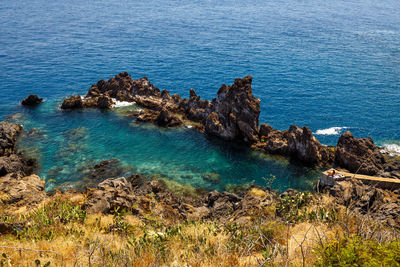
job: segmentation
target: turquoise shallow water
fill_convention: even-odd
[[[41,175],[47,180],[56,180],[48,184],[48,190],[54,186],[63,184],[66,188],[78,186],[76,182],[84,178],[83,171],[101,161],[116,157],[127,170],[124,174],[139,173],[147,176],[158,175],[183,183],[187,183],[201,188],[225,190],[230,184],[237,185],[248,183],[267,185],[280,190],[288,188],[311,189],[313,181],[318,178],[319,170],[306,168],[281,158],[275,158],[252,151],[242,145],[230,142],[226,142],[210,137],[188,128],[166,129],[156,127],[151,124],[135,123],[132,118],[121,116],[121,111],[138,108],[134,106],[114,109],[110,111],[88,110],[67,112],[56,109],[60,103],[48,101],[38,108],[24,110],[23,116],[15,119],[28,129],[33,127],[37,129],[36,133],[22,139],[20,149],[30,151],[31,155],[40,159],[42,164]],[[205,173],[212,173],[220,178],[214,182],[204,179]],[[271,180],[272,175],[277,177]]]
[[[0,119],[17,112],[25,115],[20,120],[27,129],[34,127],[43,130],[45,138],[30,142],[39,149],[42,166],[41,175],[47,177],[52,167],[67,166],[59,169],[57,183],[79,180],[79,165],[109,158],[118,158],[144,173],[161,173],[175,179],[210,188],[221,188],[230,183],[254,182],[263,184],[262,176],[276,175],[274,187],[282,190],[288,187],[307,188],[317,176],[314,171],[271,158],[264,158],[239,146],[207,138],[189,129],[166,131],[145,126],[137,127],[129,126],[130,122],[112,112],[86,111],[67,113],[57,110],[61,99],[74,93],[85,93],[91,84],[102,78],[107,79],[121,71],[127,71],[134,77],[148,76],[150,81],[159,87],[186,96],[192,86],[203,98],[212,99],[222,83],[231,84],[235,78],[251,74],[253,78],[253,94],[261,99],[261,122],[266,122],[279,129],[287,129],[290,124],[308,125],[323,144],[335,144],[340,134],[347,128],[359,137],[370,136],[380,145],[390,145],[395,149],[400,149],[400,2],[392,0],[332,1],[311,0],[303,1],[151,1],[95,1],[59,0],[13,1],[0,1]],[[33,91],[47,100],[40,108],[32,110],[18,106],[19,101]],[[199,178],[201,172],[219,172],[223,180],[218,184],[209,184]],[[82,140],[71,142],[65,133],[80,126],[85,127],[87,133]]]

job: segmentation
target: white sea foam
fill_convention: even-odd
[[[317,130],[314,134],[319,135],[336,135],[340,134],[340,133],[343,129],[347,129],[349,127],[332,127],[330,128]]]
[[[190,129],[194,126],[191,125],[187,125],[186,127]]]
[[[400,145],[398,144],[388,143],[384,143],[383,145],[384,149],[380,151],[383,153],[389,154],[389,156],[400,156]]]
[[[122,107],[130,106],[135,104],[135,102],[119,101],[115,99],[111,99],[116,103],[111,107],[115,108]]]

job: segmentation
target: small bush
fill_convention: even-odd
[[[353,236],[351,237],[333,241],[319,248],[315,251],[318,256],[318,258],[314,265],[318,266],[400,266],[400,240],[394,240],[394,241],[382,244],[372,240],[363,240],[357,236]]]

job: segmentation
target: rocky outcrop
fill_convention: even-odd
[[[182,125],[183,124],[181,120],[175,116],[172,115],[168,110],[164,109],[162,109],[159,114],[155,120],[155,124],[162,127],[177,127]]]
[[[45,183],[40,177],[36,175],[32,175],[23,177],[13,174],[8,174],[0,178],[0,203],[9,205],[16,208],[28,208],[41,202],[46,198],[46,194],[44,190]]]
[[[115,103],[109,96],[101,96],[97,98],[97,107],[101,109],[108,109],[112,107]]]
[[[65,110],[69,109],[90,108],[95,108],[106,109],[110,108],[115,104],[113,100],[108,96],[101,96],[93,98],[83,98],[79,95],[75,96],[74,95],[70,97],[65,99],[64,100],[61,106],[61,109],[65,109]]]
[[[329,193],[335,198],[335,202],[341,205],[348,206],[350,210],[357,211],[362,214],[369,214],[376,220],[383,222],[387,222],[389,225],[399,227],[400,223],[400,198],[398,197],[399,191],[395,192],[374,187],[374,186],[364,184],[360,181],[353,179],[342,182],[329,189]]]
[[[260,142],[252,146],[256,149],[272,154],[278,154],[288,156],[296,159],[306,164],[313,165],[330,164],[333,160],[333,152],[327,147],[319,143],[319,142],[312,134],[308,127],[301,128],[294,125],[290,126],[289,130],[281,131],[276,130],[267,124],[261,124],[260,129]]]
[[[37,95],[30,94],[28,97],[22,100],[21,104],[25,106],[35,106],[39,104],[43,101],[43,99],[38,97]]]
[[[0,157],[0,177],[9,174],[15,174],[19,177],[32,174],[35,169],[37,164],[35,159],[27,159],[20,154],[13,154],[7,157]]]
[[[126,166],[122,164],[120,160],[116,159],[111,159],[105,160],[99,163],[94,165],[87,168],[82,171],[83,174],[82,185],[79,190],[83,190],[86,187],[96,187],[100,183],[109,178],[113,178],[131,174],[133,170],[130,166]]]
[[[252,95],[252,90],[251,86],[252,78],[248,76],[242,79],[236,79],[232,86],[228,86],[224,85],[219,89],[217,97],[211,102],[202,99],[191,88],[189,100],[182,98],[178,95],[171,96],[167,90],[160,91],[160,89],[151,84],[146,77],[134,81],[129,74],[125,72],[117,75],[107,81],[100,80],[90,88],[85,98],[78,96],[72,96],[64,100],[61,106],[62,109],[87,108],[111,108],[113,99],[120,101],[136,102],[139,105],[153,112],[142,112],[135,114],[139,121],[147,121],[154,122],[158,125],[165,127],[175,127],[182,124],[181,120],[172,113],[178,113],[185,119],[203,124],[207,133],[214,135],[227,140],[242,140],[250,143],[258,141],[258,120],[260,111],[259,100]]]
[[[21,134],[22,130],[22,126],[18,124],[11,123],[5,122],[1,122],[0,125],[0,177],[9,174],[14,174],[20,177],[32,174],[36,166],[36,160],[32,159],[27,159],[21,154],[16,152],[16,147],[17,137]]]
[[[400,179],[400,160],[396,159],[390,159],[385,163],[383,171],[382,170],[379,174],[379,176],[385,177],[394,178]]]
[[[334,162],[339,166],[356,172],[361,166],[359,172],[374,175],[378,173],[387,176],[392,166],[383,167],[382,157],[377,151],[376,147],[371,146],[372,140],[351,138],[345,134],[339,141],[335,155],[332,149],[321,144],[313,135],[309,128],[292,125],[288,130],[282,131],[276,130],[267,124],[261,124],[259,129],[260,100],[252,95],[252,76],[247,76],[241,79],[236,79],[232,86],[222,85],[219,90],[216,97],[212,101],[202,100],[196,93],[194,89],[190,89],[190,95],[189,99],[182,98],[178,95],[172,95],[166,90],[161,90],[148,81],[146,77],[134,81],[128,73],[123,72],[106,81],[102,80],[91,86],[85,98],[78,96],[72,96],[64,100],[61,108],[65,109],[82,108],[110,108],[113,104],[113,100],[135,102],[145,109],[133,112],[129,114],[139,122],[151,122],[163,127],[176,127],[192,121],[196,128],[209,134],[227,140],[235,140],[244,141],[259,151],[291,157],[309,165],[326,165]],[[371,152],[375,157],[370,157]],[[367,159],[367,163],[362,164]]]
[[[80,95],[74,96],[76,95],[72,95],[71,97],[64,99],[64,100],[61,106],[61,109],[74,109],[88,107],[88,105],[84,104],[84,103],[81,96]]]
[[[132,210],[132,205],[135,199],[131,183],[127,182],[127,178],[120,178],[108,179],[102,182],[97,186],[97,190],[93,191],[89,196],[89,201],[86,206],[89,213],[107,213],[115,209],[119,208],[128,210]]]
[[[350,171],[350,172],[369,175],[376,175],[381,172],[384,168],[385,161],[384,157],[380,151],[380,149],[376,146],[371,138],[362,138],[358,139],[353,136],[351,132],[347,131],[339,138],[336,148],[335,157],[335,164]]]
[[[242,79],[236,79],[232,86],[223,85],[218,91],[217,98],[212,100],[212,111],[205,120],[205,129],[207,133],[220,137],[227,140],[242,140],[249,143],[253,143],[259,140],[258,135],[258,129],[260,109],[260,100],[256,98],[252,95],[252,90],[251,86],[252,78],[250,75]]]
[[[321,145],[319,141],[313,136],[309,128],[307,127],[299,128],[301,127],[291,125],[287,134],[288,146],[289,155],[295,157],[301,161],[309,164],[316,165],[323,163],[330,163],[333,159],[333,153],[328,147]]]
[[[17,137],[21,134],[22,130],[23,129],[21,125],[12,123],[5,122],[1,122],[0,125],[0,156],[10,156],[10,155],[15,153],[16,151],[16,145]]]
[[[274,201],[277,201],[279,196],[276,192],[255,187],[248,189],[244,195],[240,196],[231,193],[214,191],[204,194],[200,193],[198,197],[190,196],[185,196],[172,192],[162,180],[146,180],[139,175],[133,175],[128,178],[111,178],[106,180],[101,183],[94,189],[88,189],[87,193],[88,199],[85,205],[88,213],[110,213],[117,209],[125,209],[137,215],[146,217],[149,212],[154,211],[155,215],[165,219],[177,219],[198,220],[217,219],[223,221],[242,218],[251,215],[255,215],[263,213],[266,207],[272,205]]]

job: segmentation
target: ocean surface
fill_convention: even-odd
[[[116,158],[129,170],[150,176],[158,174],[177,181],[209,189],[223,190],[232,184],[255,183],[281,190],[288,188],[309,189],[319,175],[319,170],[305,167],[281,158],[262,155],[232,142],[225,142],[208,137],[188,128],[169,130],[156,128],[150,125],[132,123],[131,119],[121,116],[122,111],[136,106],[116,108],[111,111],[92,110],[65,112],[58,109],[62,99],[76,93],[85,94],[91,85],[101,79],[107,79],[122,71],[127,71],[135,78],[146,76],[158,87],[187,97],[191,87],[204,99],[212,99],[222,84],[232,84],[236,77],[253,76],[253,94],[262,100],[260,122],[265,122],[280,130],[287,129],[292,124],[310,127],[322,144],[335,145],[341,133],[349,129],[357,137],[371,136],[378,145],[400,151],[400,1],[345,0],[329,1],[316,0],[234,1],[131,1],[23,0],[19,1],[1,0],[0,8],[0,120],[12,115],[12,120],[23,124],[26,130],[38,129],[22,140],[20,147],[38,158],[41,165],[41,176],[48,180],[47,189],[60,185],[73,187],[84,178],[82,170],[105,159]],[[19,102],[31,92],[45,98],[45,102],[36,109],[20,107]],[[211,173],[218,181],[203,179]]]

